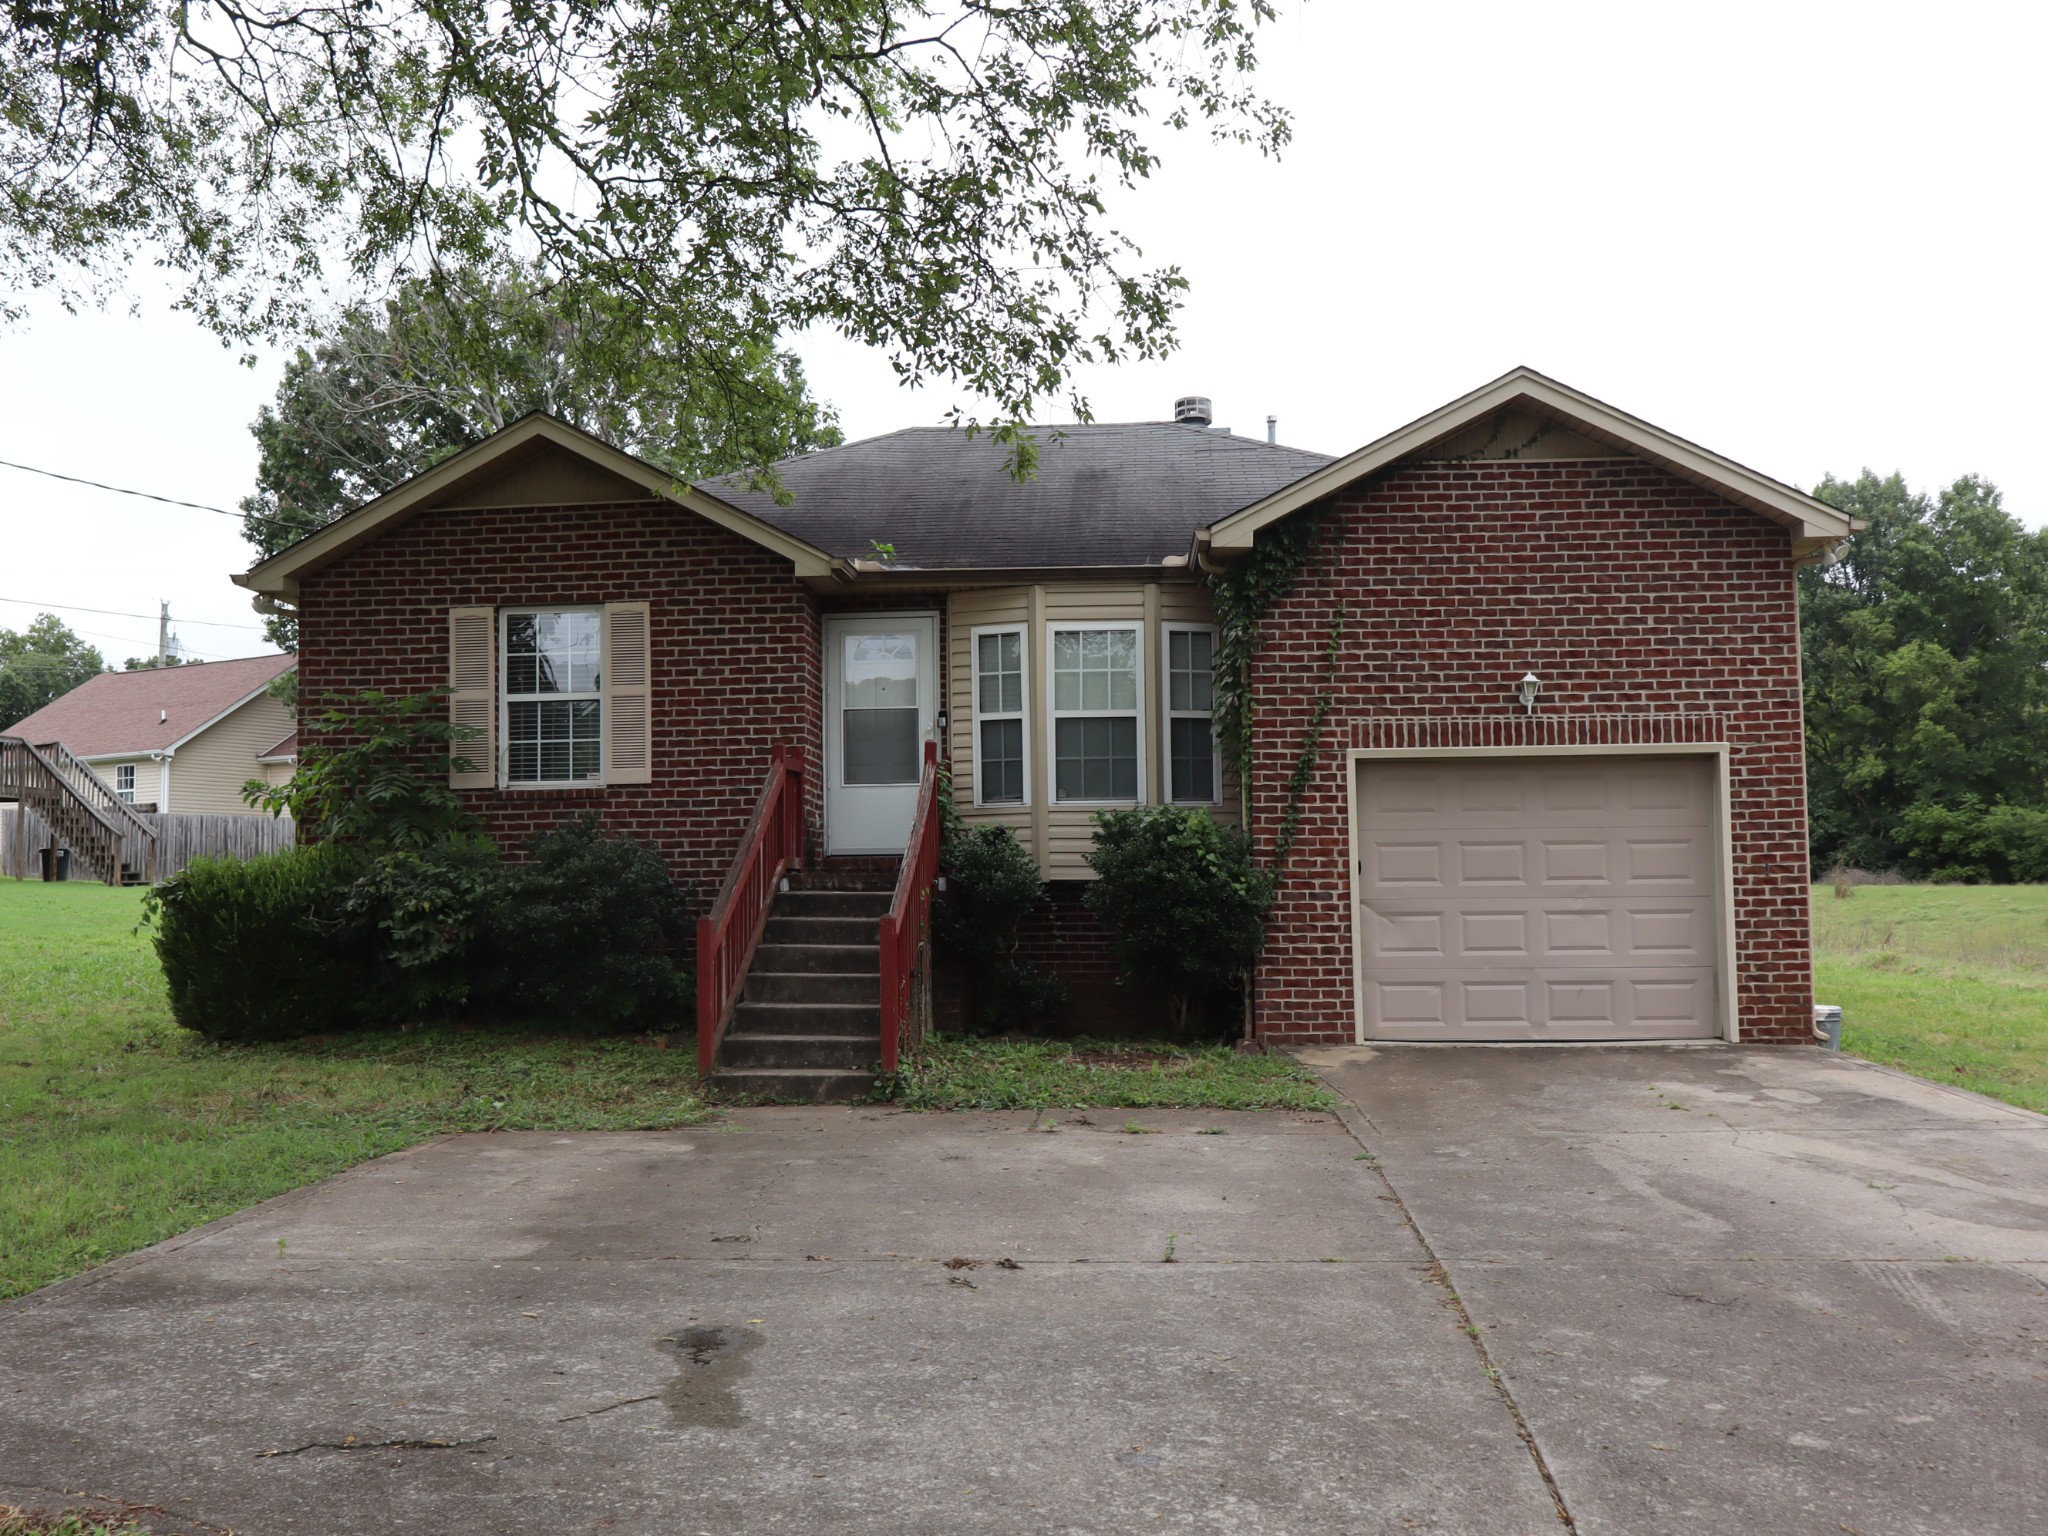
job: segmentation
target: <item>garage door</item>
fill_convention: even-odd
[[[1711,759],[1700,757],[1560,756],[1547,758],[1362,760],[1356,792],[1359,978],[1365,1036],[1393,1040],[1584,1040],[1704,1037],[1716,1034],[1717,860]]]

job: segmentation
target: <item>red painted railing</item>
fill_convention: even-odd
[[[927,742],[916,810],[889,910],[880,923],[882,1067],[885,1073],[896,1072],[906,1034],[913,1049],[921,1039],[922,1015],[913,1009],[915,985],[929,955],[929,923],[933,884],[939,869],[941,822],[938,807],[936,742]]]
[[[777,748],[751,822],[711,911],[698,922],[697,968],[698,996],[698,1062],[700,1074],[708,1076],[784,874],[803,865],[805,759],[802,748]]]

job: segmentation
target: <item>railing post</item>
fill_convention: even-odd
[[[899,985],[898,929],[894,915],[889,913],[880,920],[880,1034],[882,1069],[885,1074],[893,1074],[898,1068],[900,1025],[899,1012],[901,1003]]]
[[[712,1069],[717,1043],[716,1037],[722,987],[718,973],[719,957],[715,925],[709,916],[699,918],[697,926],[697,964],[698,1068],[700,1077],[708,1077]]]
[[[802,870],[804,858],[805,803],[807,790],[806,755],[805,750],[801,745],[791,748],[788,757],[788,772],[785,781],[785,847],[792,870]]]

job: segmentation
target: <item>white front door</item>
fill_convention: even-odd
[[[830,854],[903,854],[916,807],[925,742],[933,737],[937,704],[937,615],[930,613],[829,616],[824,620],[826,843]]]

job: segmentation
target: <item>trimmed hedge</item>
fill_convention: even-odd
[[[452,1017],[608,1028],[672,1025],[689,1007],[691,981],[677,962],[690,931],[686,901],[656,850],[632,840],[604,838],[588,817],[534,840],[527,863],[505,863],[485,838],[455,838],[429,848],[378,851],[320,843],[246,861],[199,860],[150,894],[146,907],[178,1024],[212,1040],[263,1041]]]
[[[171,1010],[179,1025],[212,1039],[243,1041],[273,1040],[358,1027],[362,988],[375,957],[360,924],[341,910],[342,898],[362,870],[362,859],[332,845],[311,845],[244,861],[201,858],[148,894],[146,909],[168,985]]]

